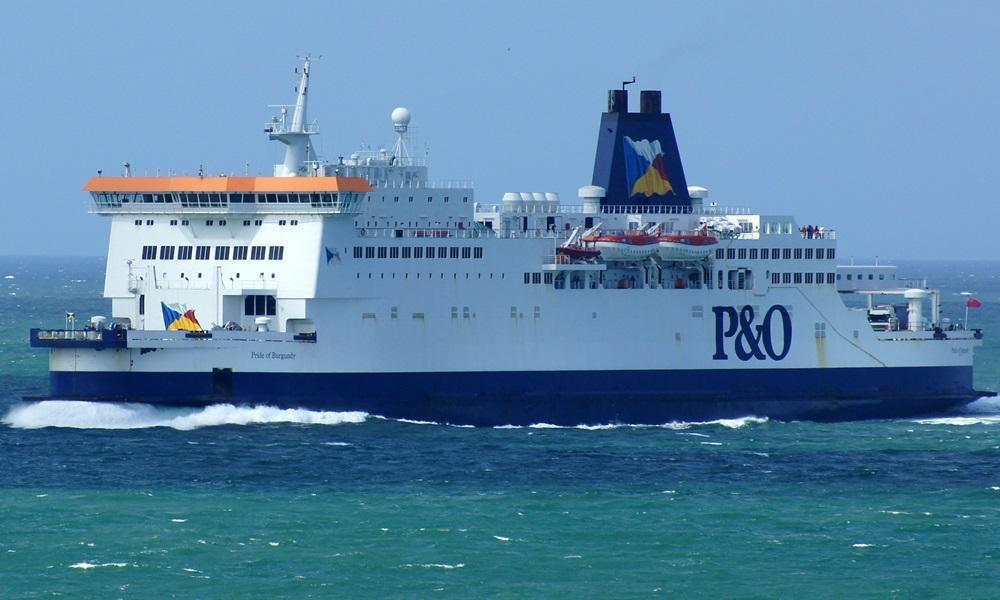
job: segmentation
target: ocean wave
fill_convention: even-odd
[[[948,425],[959,426],[1000,424],[1000,414],[990,416],[986,415],[980,416],[962,416],[921,419],[915,420],[916,423],[924,425]]]
[[[91,569],[105,567],[110,567],[123,568],[129,566],[128,563],[121,562],[94,563],[90,562],[85,561],[69,565],[69,568],[86,570]]]
[[[2,419],[3,423],[14,428],[29,429],[52,427],[83,429],[136,429],[166,427],[181,430],[191,430],[210,426],[280,423],[327,425],[364,422],[368,416],[365,412],[336,412],[299,409],[282,409],[266,406],[249,407],[220,404],[194,408],[172,408],[134,403],[109,403],[51,400],[14,405]]]
[[[466,564],[462,563],[449,564],[443,563],[424,563],[420,564],[408,563],[401,566],[404,568],[425,568],[429,569],[434,568],[447,570],[464,568]]]
[[[913,422],[926,425],[950,425],[959,426],[1000,424],[1000,397],[985,397],[977,400],[965,406],[959,414],[943,417],[922,419],[918,419]]]
[[[748,416],[740,418],[685,422],[681,421],[658,424],[608,424],[588,425],[584,424],[576,425],[558,425],[547,423],[537,423],[525,426],[511,425],[502,425],[494,427],[494,429],[520,429],[524,428],[535,429],[566,429],[589,430],[605,430],[621,428],[663,428],[677,430],[685,430],[693,427],[710,426],[720,426],[733,429],[737,429],[749,425],[766,423],[770,420],[765,417]]]

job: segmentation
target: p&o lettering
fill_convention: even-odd
[[[783,305],[772,305],[764,314],[760,324],[754,324],[755,312],[752,306],[746,305],[739,309],[729,306],[716,306],[712,308],[715,318],[715,349],[714,360],[728,360],[727,347],[727,340],[732,339],[732,351],[740,361],[771,359],[777,361],[784,359],[790,350],[792,337],[792,327],[790,315]],[[776,313],[779,318],[780,328],[780,348],[776,348],[775,340],[772,334]]]

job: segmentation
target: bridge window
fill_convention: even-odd
[[[780,248],[772,248],[771,253],[771,258],[774,260],[780,260]]]
[[[783,259],[787,260],[791,259],[791,249],[789,248],[784,248],[782,251],[782,255]]]
[[[387,247],[383,246],[381,246],[377,248],[377,256],[378,258],[383,259],[387,257]]]
[[[353,258],[358,259],[362,258],[363,254],[363,248],[360,246],[355,246],[353,249]]]
[[[474,250],[473,255],[475,259],[482,259],[483,257],[483,248],[481,247],[477,247],[472,250]]]
[[[726,258],[730,260],[735,259],[735,249],[730,248],[726,250]]]
[[[785,284],[790,284],[791,282],[791,273],[782,273],[782,283]]]
[[[268,260],[283,260],[283,246],[270,246],[268,253]]]
[[[265,246],[251,246],[251,260],[263,260],[265,252]]]
[[[423,247],[418,246],[413,248],[413,257],[419,259],[419,258],[423,258]]]
[[[776,272],[775,272],[771,274],[771,283],[776,285],[781,283],[780,282],[780,274]]]
[[[409,247],[403,247],[402,250],[402,258],[407,259],[411,258],[411,253],[412,249]]]
[[[793,278],[793,282],[796,284],[801,284],[802,282],[802,273],[794,273]]]
[[[812,259],[813,257],[813,250],[812,248],[808,248],[806,249],[805,250],[805,259]]]
[[[215,260],[228,260],[230,253],[230,248],[227,246],[215,246]]]
[[[371,259],[375,257],[375,247],[371,246],[367,246],[366,248],[365,246],[365,258],[367,259]]]
[[[185,246],[178,246],[177,252],[179,260],[190,260],[192,257],[192,251],[193,247],[189,245]]]
[[[235,246],[233,249],[233,260],[246,260],[248,255],[248,246]]]
[[[835,249],[833,248],[828,248],[826,254],[828,259],[834,259],[835,257]]]
[[[766,260],[770,258],[769,248],[763,248],[761,249],[760,250],[760,257],[761,259]]]
[[[196,260],[208,260],[210,256],[210,246],[197,246],[196,251]]]
[[[832,285],[835,281],[835,273],[827,273],[827,283]]]
[[[156,246],[152,245],[142,246],[142,260],[151,260],[156,258]]]
[[[740,248],[742,249],[738,249],[738,256],[737,254],[738,259],[742,260],[746,260],[747,256],[747,250],[744,248]]]
[[[800,248],[795,248],[794,251],[794,258],[797,259],[802,259],[803,254],[802,253],[802,249]]]
[[[758,249],[756,248],[751,248],[749,251],[749,259],[754,260],[758,259]]]
[[[174,257],[174,246],[160,246],[160,254],[159,258],[162,260],[172,260]]]
[[[389,247],[389,258],[394,259],[398,259],[399,257],[399,247]]]
[[[451,248],[450,249],[450,258],[457,259],[459,256],[459,248],[457,247],[453,247]]]

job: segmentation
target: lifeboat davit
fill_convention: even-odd
[[[602,258],[607,261],[641,260],[649,257],[656,253],[658,240],[656,236],[647,234],[640,231],[631,231],[627,232],[611,232],[598,235],[584,237],[583,241],[590,243],[599,251]]]
[[[690,260],[703,258],[711,254],[718,242],[717,238],[702,231],[692,231],[663,234],[657,237],[657,249],[660,259],[667,261]]]

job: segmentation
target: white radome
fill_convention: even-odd
[[[402,107],[396,107],[391,114],[391,119],[394,125],[406,125],[410,122],[411,116],[409,109]]]

